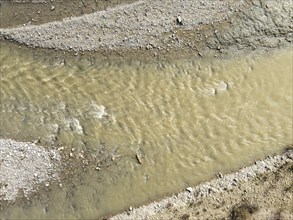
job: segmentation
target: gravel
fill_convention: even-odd
[[[15,201],[20,196],[20,192],[23,192],[22,196],[28,197],[31,193],[36,191],[38,186],[42,184],[48,185],[51,181],[59,181],[59,176],[58,174],[61,158],[58,152],[59,151],[46,149],[33,143],[23,142],[19,142],[9,139],[0,139],[0,200],[11,202]]]
[[[94,54],[99,58],[108,57],[137,58],[150,59],[165,58],[175,58],[195,56],[204,57],[217,55],[232,56],[241,52],[261,51],[275,48],[288,47],[292,42],[293,37],[291,14],[293,6],[288,0],[253,0],[249,1],[239,0],[217,0],[213,1],[199,0],[187,1],[179,0],[157,0],[147,1],[141,0],[136,2],[125,0],[123,2],[133,2],[128,4],[123,4],[78,17],[71,17],[49,23],[38,25],[26,24],[18,27],[4,28],[0,29],[0,38],[32,47],[47,48],[49,53],[59,50],[64,51],[74,51],[74,55],[89,53]],[[49,22],[51,17],[47,15]],[[41,17],[46,20],[46,16]]]
[[[138,49],[143,48],[149,49],[161,47],[163,38],[168,39],[162,35],[173,31],[179,27],[185,30],[196,29],[199,25],[208,24],[226,19],[234,13],[236,9],[243,5],[243,1],[227,0],[218,0],[214,1],[198,0],[189,1],[179,0],[162,0],[142,1],[142,0],[130,4],[120,5],[116,7],[97,12],[79,17],[63,19],[63,21],[59,21],[36,26],[32,25],[22,27],[7,29],[0,29],[0,38],[8,39],[31,46],[46,48],[51,48],[64,50],[83,51],[93,51],[97,49],[108,49],[113,50],[127,48],[134,48]],[[180,43],[174,39],[173,46],[180,47]],[[180,16],[180,24],[177,23]]]

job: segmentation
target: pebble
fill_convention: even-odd
[[[177,24],[181,26],[183,25],[183,22],[181,17],[179,15],[176,20]]]
[[[187,187],[186,190],[187,191],[190,193],[193,191],[192,187]]]
[[[142,164],[142,159],[141,155],[137,154],[136,153],[136,158],[139,164]]]

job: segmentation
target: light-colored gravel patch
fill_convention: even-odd
[[[33,192],[35,192],[39,184],[44,184],[48,185],[51,180],[59,180],[58,171],[61,157],[56,150],[48,150],[33,143],[23,142],[19,142],[8,139],[0,139],[0,201],[2,200],[12,202],[18,197],[20,192],[23,191],[23,195],[26,197]]]

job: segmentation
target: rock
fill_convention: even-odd
[[[183,22],[180,16],[178,16],[176,20],[177,25],[178,25],[182,26],[183,24]]]
[[[142,159],[141,155],[137,154],[136,153],[136,158],[139,164],[142,164]]]
[[[53,6],[51,6],[51,11],[55,10],[55,7]]]
[[[186,190],[187,191],[190,193],[193,191],[192,187],[187,187]]]
[[[223,81],[222,80],[219,84],[218,89],[220,91],[224,91],[228,90],[229,86],[227,82]]]
[[[214,95],[218,94],[217,93],[217,89],[216,88],[212,88],[211,90],[211,94]]]
[[[219,172],[218,175],[219,178],[223,178],[223,174]]]

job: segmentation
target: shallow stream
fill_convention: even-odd
[[[69,59],[48,62],[41,58],[35,58],[14,47],[2,43],[0,57],[0,98],[1,119],[0,136],[32,141],[40,138],[41,144],[46,146],[59,144],[76,150],[95,151],[102,149],[115,152],[118,161],[116,165],[100,171],[92,170],[82,173],[70,184],[57,188],[23,206],[11,206],[1,213],[1,218],[63,218],[95,218],[111,214],[136,205],[146,203],[211,178],[218,172],[230,171],[267,155],[279,152],[287,145],[292,143],[292,51],[288,49],[266,54],[240,57],[232,59],[190,59],[158,62],[81,60],[77,62]]]

